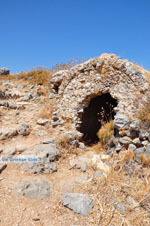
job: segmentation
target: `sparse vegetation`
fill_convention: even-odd
[[[147,167],[150,166],[150,157],[148,155],[142,154],[140,156],[141,162],[143,167]]]
[[[103,123],[102,127],[100,128],[97,134],[97,135],[99,139],[101,144],[103,145],[107,144],[107,143],[113,134],[114,131],[113,126],[113,120],[110,121],[106,123]]]
[[[48,86],[50,85],[50,79],[52,74],[60,70],[67,70],[76,65],[81,63],[85,61],[84,59],[75,58],[70,60],[66,63],[58,63],[50,69],[46,68],[42,66],[34,67],[32,67],[30,72],[22,72],[15,74],[11,74],[6,77],[7,76],[1,76],[0,79],[2,80],[6,80],[21,79],[25,80],[32,84],[34,84]]]
[[[62,148],[66,148],[66,149],[70,147],[70,141],[68,136],[67,135],[63,135],[63,136],[57,138],[57,142],[60,147]]]
[[[52,106],[48,107],[44,106],[42,106],[39,112],[38,117],[40,118],[44,118],[48,119],[51,118],[53,110]]]
[[[150,89],[149,87],[147,93],[144,93],[144,95],[139,95],[141,96],[138,95],[139,108],[137,112],[137,116],[141,121],[141,126],[145,128],[149,128],[150,126],[150,98],[149,100],[150,93]],[[147,71],[145,79],[150,87],[150,72],[148,72]]]
[[[132,151],[129,151],[125,152],[125,153],[122,158],[121,161],[121,162],[125,162],[131,159],[134,160],[135,160],[136,157],[134,152]]]

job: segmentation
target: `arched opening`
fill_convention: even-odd
[[[81,117],[81,123],[79,129],[80,132],[84,134],[83,135],[82,140],[87,143],[94,143],[98,142],[98,140],[97,133],[100,128],[101,127],[103,122],[107,122],[113,119],[115,114],[114,107],[118,106],[117,105],[117,100],[112,97],[109,93],[105,93],[107,94],[102,94],[101,96],[97,96],[91,100],[87,108],[85,108],[83,113]]]

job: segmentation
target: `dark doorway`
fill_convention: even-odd
[[[102,94],[101,96],[97,96],[91,100],[88,107],[84,109],[84,111],[81,118],[81,122],[79,130],[83,135],[82,140],[86,142],[87,143],[94,143],[98,142],[98,140],[97,133],[100,128],[102,124],[102,122],[107,122],[114,118],[115,113],[113,108],[117,106],[117,100],[112,97],[109,93],[105,93],[107,94]]]

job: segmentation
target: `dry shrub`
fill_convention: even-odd
[[[105,152],[104,151],[104,147],[101,142],[97,142],[99,143],[93,145],[92,148],[92,152],[94,149],[95,153]]]
[[[56,72],[60,70],[66,70],[70,69],[74,66],[78,64],[80,64],[84,62],[85,61],[84,58],[79,59],[81,58],[75,58],[73,59],[67,61],[69,62],[65,63],[58,63],[54,66],[52,67],[51,71]]]
[[[74,66],[78,64],[80,64],[84,62],[85,60],[82,58],[75,58],[70,60],[66,63],[58,63],[50,69],[42,66],[34,67],[32,67],[30,72],[22,72],[15,74],[11,74],[7,76],[0,76],[0,80],[16,80],[14,79],[21,80],[26,80],[30,82],[28,83],[34,84],[48,86],[50,85],[50,81],[49,83],[52,74],[60,70],[68,70]]]
[[[100,128],[97,134],[97,135],[99,139],[101,144],[103,145],[107,144],[109,140],[113,134],[114,133],[113,120],[110,121],[106,123],[103,123],[102,127]]]
[[[128,151],[126,152],[125,153],[123,157],[122,156],[121,162],[125,162],[131,159],[134,160],[135,160],[136,156],[135,158],[135,153],[132,151]]]
[[[141,127],[146,128],[144,129],[148,129],[150,126],[150,97],[149,99],[150,93],[150,72],[148,71],[149,72],[145,72],[145,78],[148,85],[149,85],[146,92],[143,94],[141,94],[137,95],[138,110],[137,111],[137,118],[141,120]]]
[[[145,75],[145,78],[148,84],[150,84],[150,72],[148,70]]]
[[[142,103],[138,112],[137,117],[141,120],[144,125],[146,125],[146,123],[149,128],[150,124],[150,103]]]
[[[143,154],[140,155],[141,162],[143,167],[147,167],[150,166],[150,156]]]
[[[43,70],[36,70],[38,71],[33,71],[25,73],[22,73],[18,74],[18,77],[26,80],[29,80],[29,83],[40,85],[48,85],[50,80],[51,73],[49,71]]]
[[[63,135],[57,138],[57,142],[60,147],[64,149],[68,149],[70,146],[70,140],[68,136],[67,135]]]

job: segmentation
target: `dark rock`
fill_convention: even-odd
[[[1,68],[0,71],[0,75],[6,75],[10,74],[10,70],[7,68]]]
[[[0,174],[7,166],[5,163],[0,163]]]
[[[56,122],[54,121],[59,121],[60,120],[58,116],[54,115],[52,118],[53,121]]]

